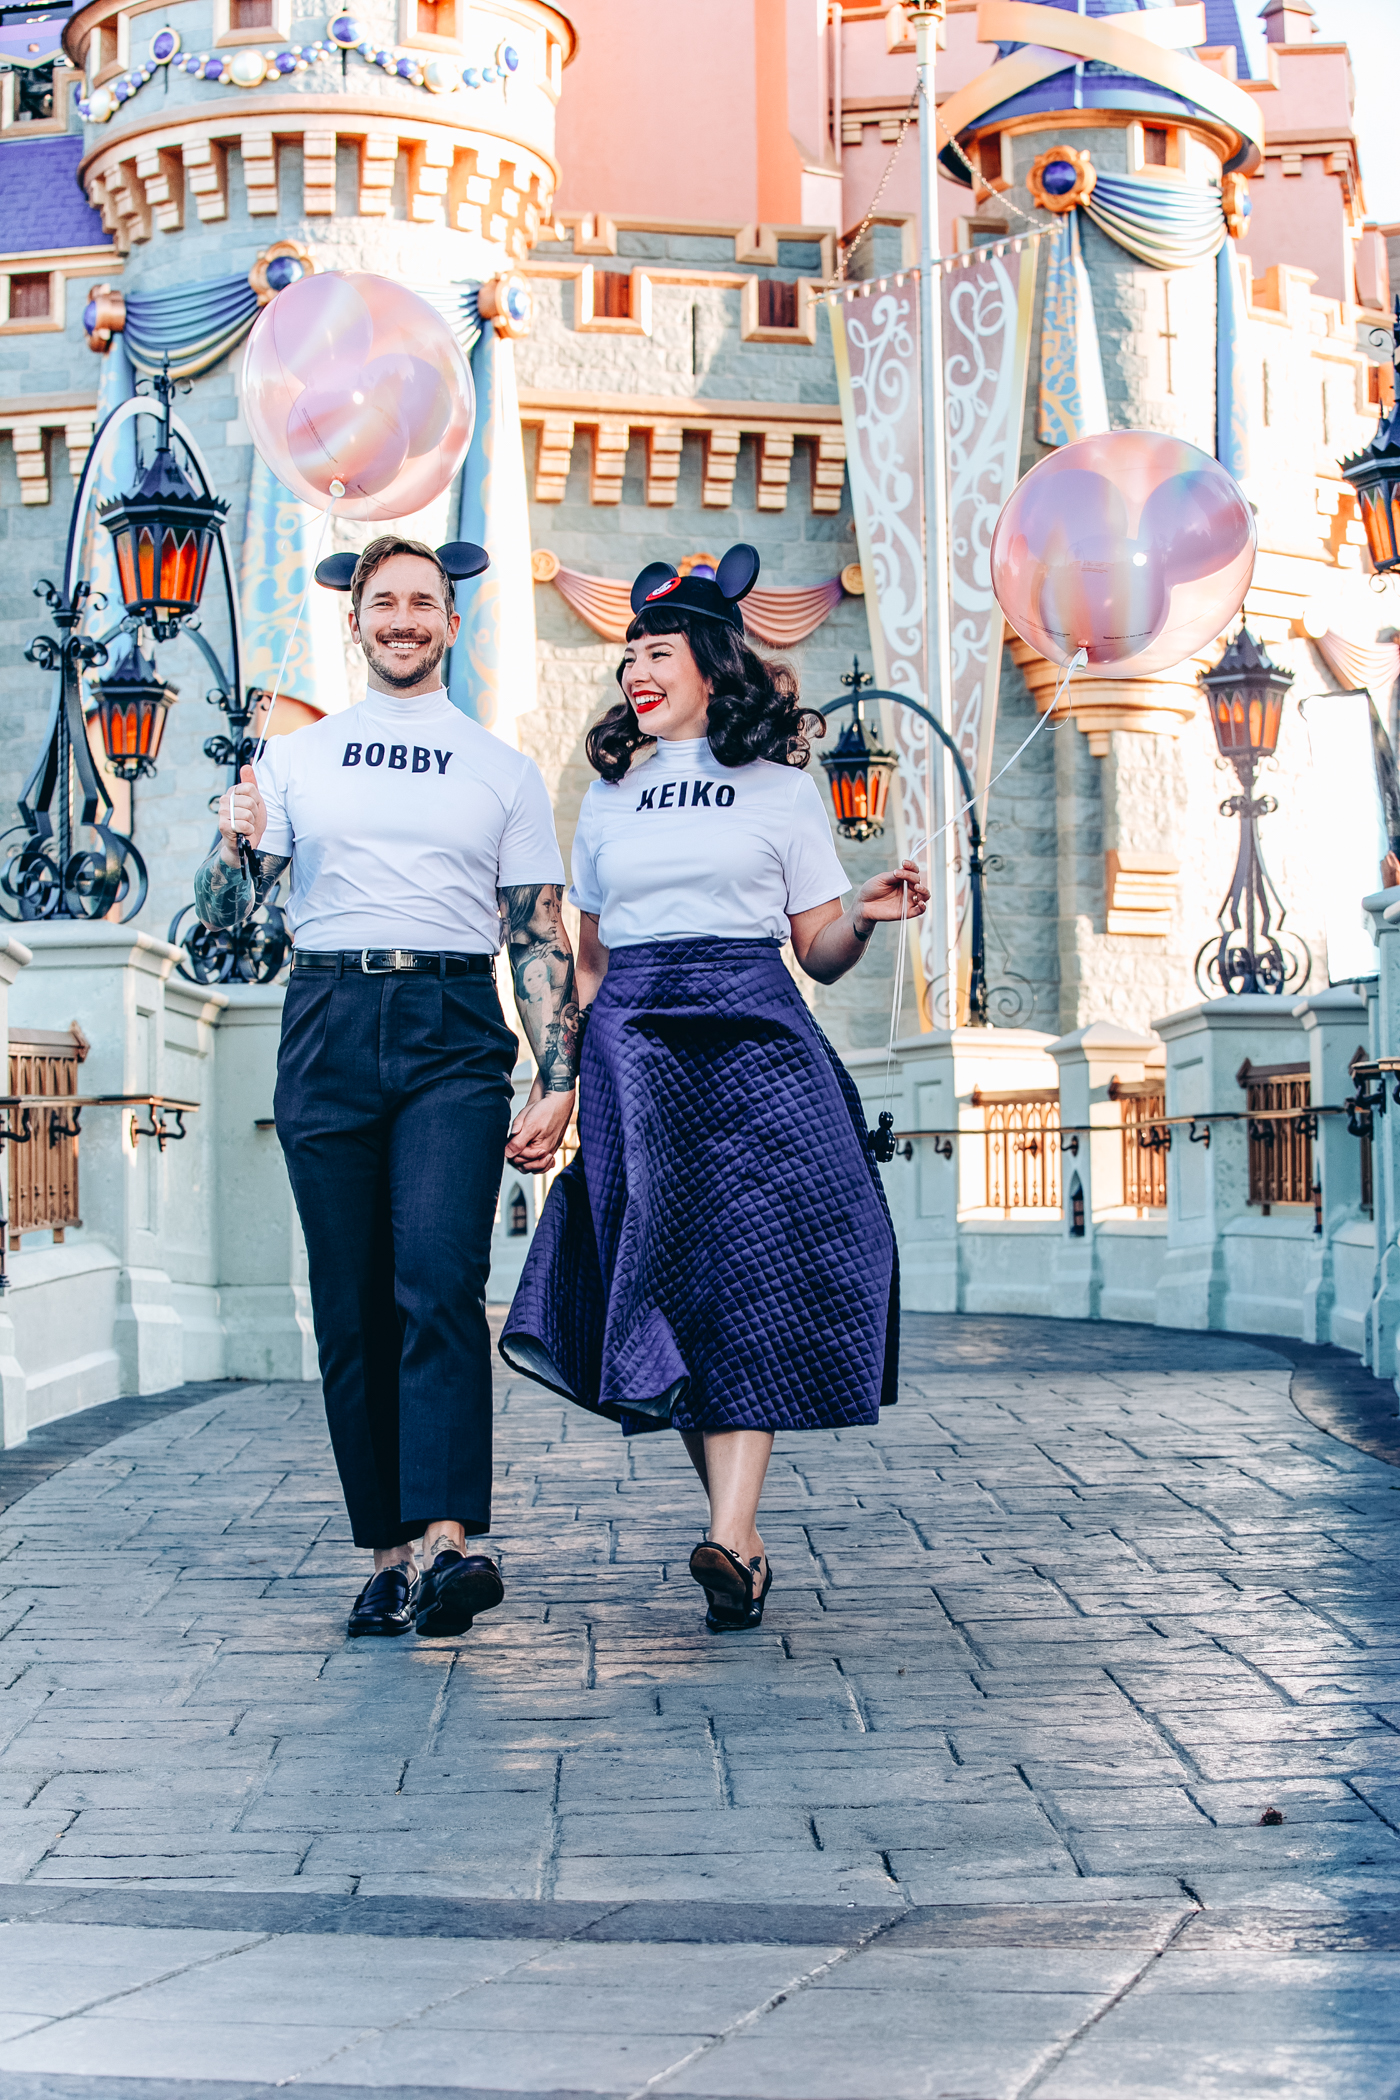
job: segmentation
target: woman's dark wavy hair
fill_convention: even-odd
[[[628,627],[626,639],[676,634],[686,638],[701,675],[711,683],[707,736],[713,755],[722,766],[737,767],[759,759],[805,768],[810,759],[809,724],[824,734],[824,718],[800,704],[798,676],[788,663],[760,659],[737,630],[718,618],[660,604],[644,609]],[[657,740],[643,732],[631,704],[625,700],[613,706],[588,732],[584,746],[590,764],[607,782],[616,783],[627,774],[634,751]]]

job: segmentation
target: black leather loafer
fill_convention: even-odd
[[[448,1637],[460,1634],[470,1628],[476,1615],[499,1605],[505,1593],[497,1565],[486,1555],[464,1556],[449,1548],[436,1555],[432,1567],[421,1576],[416,1601],[415,1624],[418,1635],[429,1638]]]
[[[357,1598],[349,1618],[348,1632],[351,1637],[374,1636],[396,1636],[409,1632],[414,1622],[414,1605],[419,1584],[403,1566],[394,1566],[375,1573]]]

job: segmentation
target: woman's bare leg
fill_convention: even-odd
[[[703,1432],[691,1431],[680,1432],[688,1456],[702,1484],[708,1493],[709,1483],[705,1455],[705,1437]]]
[[[764,1556],[764,1546],[756,1527],[756,1516],[773,1444],[772,1432],[745,1430],[703,1434],[704,1477],[710,1501],[709,1539],[729,1549],[745,1562]],[[691,1458],[700,1472],[700,1465],[692,1450]]]

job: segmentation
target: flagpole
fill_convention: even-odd
[[[924,512],[925,701],[948,731],[951,672],[948,624],[947,464],[940,278],[936,266],[940,248],[937,189],[938,150],[934,75],[938,33],[944,20],[946,0],[917,0],[904,11],[916,37],[921,193],[920,301]],[[951,863],[956,842],[946,833],[931,861],[931,922],[940,930],[933,971],[947,986],[948,1026],[958,1024],[957,950]],[[935,790],[928,831],[940,830],[952,805],[950,762],[941,745],[929,764]],[[930,985],[931,1006],[939,987]]]

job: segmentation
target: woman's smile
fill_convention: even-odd
[[[658,706],[669,696],[659,688],[642,687],[635,688],[630,696],[635,711],[639,716]]]

